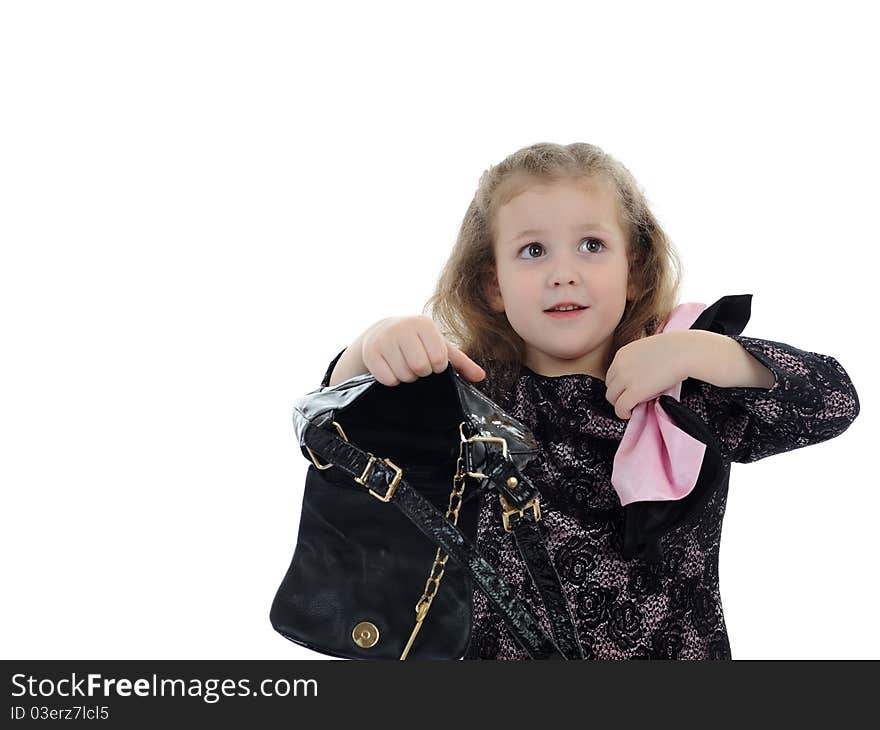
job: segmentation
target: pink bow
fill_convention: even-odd
[[[659,404],[659,396],[664,394],[680,401],[681,382],[663,393],[634,407],[614,459],[611,481],[623,505],[640,501],[678,500],[690,493],[697,481],[706,447],[703,443],[681,430]],[[688,330],[707,306],[700,303],[683,303],[674,308],[667,322],[659,332]]]

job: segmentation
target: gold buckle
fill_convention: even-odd
[[[518,512],[521,518],[524,517],[524,512],[531,507],[533,510],[535,522],[539,521],[541,517],[539,502],[539,498],[536,496],[521,509],[511,508],[503,494],[499,494],[499,498],[503,509],[502,515],[504,527],[507,532],[511,531],[509,516]]]
[[[327,469],[333,466],[333,464],[329,463],[322,465],[318,463],[317,457],[311,449],[307,445],[306,448],[314,464],[317,468],[322,470]],[[348,443],[349,441],[340,424],[334,421],[332,423],[344,440]]]
[[[508,449],[506,439],[499,437],[473,436],[469,438],[465,438],[463,430],[464,422],[461,422],[459,428],[462,442],[469,443],[474,441],[489,442],[496,442],[501,443],[503,456],[506,459],[508,455]],[[479,472],[467,472],[467,475],[472,477],[487,478],[490,476]]]
[[[376,492],[368,487],[368,491],[381,501],[386,502],[390,501],[402,476],[402,469],[392,462],[387,458],[377,458],[370,452],[370,457],[361,477],[355,477],[354,480],[364,486],[367,486],[366,481],[367,475],[375,462],[379,461],[391,467],[396,473],[384,496]]]

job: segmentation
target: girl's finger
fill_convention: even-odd
[[[418,329],[418,334],[426,353],[433,373],[440,373],[444,372],[449,362],[444,341],[432,321],[427,321],[425,327]]]
[[[395,376],[391,367],[383,355],[379,355],[377,362],[371,363],[372,367],[370,368],[372,373],[378,382],[388,386],[395,386],[400,384],[399,379]]]
[[[430,375],[433,371],[426,349],[416,329],[413,329],[403,335],[399,341],[399,347],[405,361],[406,372],[399,375],[400,379],[406,382],[413,382],[419,377]]]
[[[394,378],[400,382],[408,382],[416,378],[409,369],[404,354],[400,348],[399,342],[395,338],[390,338],[388,342],[384,343],[379,350],[380,355],[388,365]]]
[[[447,342],[448,358],[457,372],[470,381],[479,381],[483,379],[486,374],[483,368],[481,367],[453,344]]]

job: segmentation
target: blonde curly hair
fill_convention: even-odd
[[[682,272],[681,262],[671,242],[650,210],[645,195],[633,176],[625,166],[595,145],[584,143],[567,144],[537,143],[518,150],[484,172],[462,222],[452,251],[440,274],[434,292],[422,311],[430,315],[443,335],[487,370],[486,384],[491,386],[496,396],[507,392],[525,357],[525,343],[510,325],[505,313],[492,311],[487,296],[487,286],[495,274],[496,214],[500,207],[535,183],[592,180],[603,182],[614,192],[618,210],[618,222],[625,235],[629,262],[629,280],[633,282],[635,292],[614,332],[608,367],[618,349],[628,343],[654,333],[668,318],[677,302]]]

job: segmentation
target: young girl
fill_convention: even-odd
[[[524,472],[541,493],[541,531],[572,610],[586,659],[731,659],[719,592],[718,558],[730,462],[745,463],[831,439],[844,431],[859,413],[859,398],[845,370],[834,358],[773,341],[739,335],[749,316],[750,295],[725,296],[708,308],[692,303],[676,308],[679,266],[670,242],[650,210],[634,178],[623,165],[592,144],[545,144],[523,148],[484,173],[429,305],[433,316],[383,318],[333,359],[320,385],[333,385],[366,371],[388,386],[445,370],[448,364],[531,429],[542,450]],[[476,544],[550,633],[549,619],[511,534],[502,529],[499,500],[486,498],[481,505]],[[647,417],[666,417],[648,403],[667,390],[674,395],[698,439],[700,467],[669,444],[682,434],[665,426],[657,429],[673,463],[667,470],[644,471],[657,444],[648,442]],[[483,593],[475,588],[472,638],[467,659],[528,659],[494,614]],[[690,472],[684,488],[674,479],[676,467]],[[671,328],[673,311],[691,315]],[[617,452],[626,434],[628,462]],[[642,432],[625,434],[631,418]],[[625,475],[637,474],[624,491]]]

